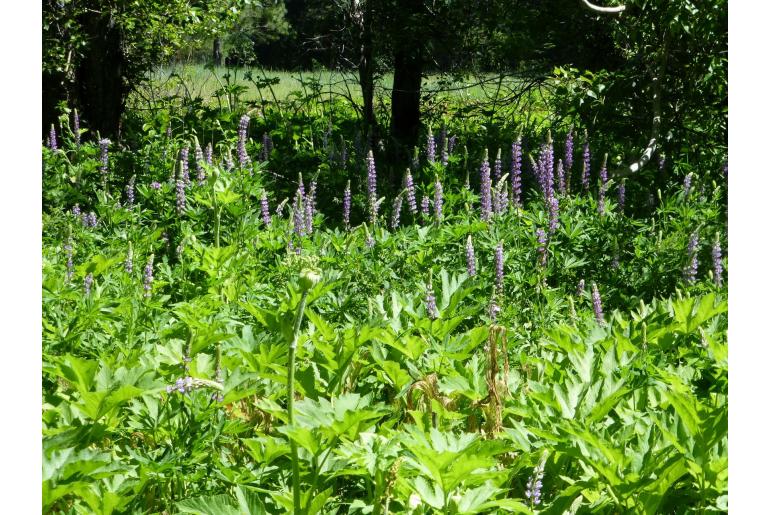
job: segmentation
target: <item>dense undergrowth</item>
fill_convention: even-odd
[[[583,135],[575,130],[571,168],[560,182],[558,160],[564,160],[567,131],[554,127],[552,148],[545,132],[524,131],[521,169],[510,155],[521,126],[489,127],[449,121],[445,138],[436,128],[435,155],[423,148],[413,163],[373,166],[350,112],[341,106],[333,124],[306,111],[253,113],[238,137],[239,114],[189,114],[170,129],[168,112],[159,112],[118,143],[98,142],[67,129],[43,151],[43,507],[53,513],[323,513],[683,513],[727,510],[726,178],[721,168],[693,169],[673,156],[631,178],[602,180],[602,148],[593,148],[587,187],[583,183]],[[286,416],[289,349],[303,287],[297,279],[307,266],[320,269],[321,281],[310,289],[297,349],[295,417],[290,425]],[[296,508],[292,495],[292,441],[296,446],[301,505]],[[408,165],[415,185],[414,205],[403,177]],[[489,182],[478,172],[489,147]],[[352,207],[346,223],[348,180]],[[516,204],[517,179],[523,186]]]

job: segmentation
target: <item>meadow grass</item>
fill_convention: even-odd
[[[240,90],[240,98],[245,101],[281,101],[290,99],[292,95],[306,95],[316,88],[323,94],[347,97],[356,101],[361,101],[361,91],[355,72],[323,69],[308,71],[289,71],[239,67],[208,67],[198,64],[172,64],[157,68],[150,76],[150,83],[156,95],[176,95],[201,98],[207,102],[216,102],[217,92],[228,86],[237,86]],[[478,76],[467,76],[460,80],[437,74],[425,76],[421,90],[424,98],[429,96],[448,97],[462,101],[493,101],[496,96],[501,97],[521,84],[522,80],[512,76],[500,77],[494,74],[486,74]],[[389,96],[393,81],[393,73],[387,73],[377,78],[375,85],[375,96]],[[266,81],[273,81],[267,86]]]

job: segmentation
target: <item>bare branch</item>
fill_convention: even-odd
[[[624,5],[613,7],[608,7],[598,6],[592,3],[588,0],[580,0],[581,4],[586,8],[592,11],[604,14],[616,14],[624,11],[626,7]]]

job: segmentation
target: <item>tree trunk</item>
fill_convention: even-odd
[[[76,81],[77,95],[82,112],[82,116],[91,130],[98,131],[101,137],[119,137],[121,117],[124,111],[128,90],[123,79],[124,60],[122,50],[122,36],[112,17],[90,12],[83,15],[82,26],[87,38],[91,41],[76,71]]]
[[[420,106],[421,84],[423,67],[422,52],[419,43],[412,45],[407,45],[396,50],[394,57],[394,73],[392,94],[391,119],[391,135],[397,147],[397,153],[408,156],[412,148],[417,145],[420,120]]]
[[[216,37],[213,42],[213,62],[214,66],[222,67],[222,46],[221,39]]]
[[[391,144],[391,155],[395,162],[406,162],[411,154],[412,149],[417,145],[420,122],[420,108],[421,84],[423,69],[424,22],[423,3],[410,0],[398,0],[396,4],[392,23],[394,28],[393,41],[394,73],[391,100],[391,124],[390,128]]]
[[[376,124],[373,107],[374,85],[374,64],[373,59],[372,22],[372,10],[371,1],[366,1],[364,9],[362,23],[359,67],[359,79],[363,100],[363,112],[364,134],[369,145],[372,145],[375,136]]]

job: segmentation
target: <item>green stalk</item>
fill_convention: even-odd
[[[294,392],[295,394],[294,384],[296,349],[308,294],[308,290],[304,290],[297,311],[293,333],[293,338],[289,348],[288,390],[288,399],[287,403],[288,417],[288,424],[293,426],[294,416]],[[290,438],[290,445],[292,461],[292,485],[294,505],[294,514],[301,514],[300,486],[299,463],[297,446],[295,441]]]

